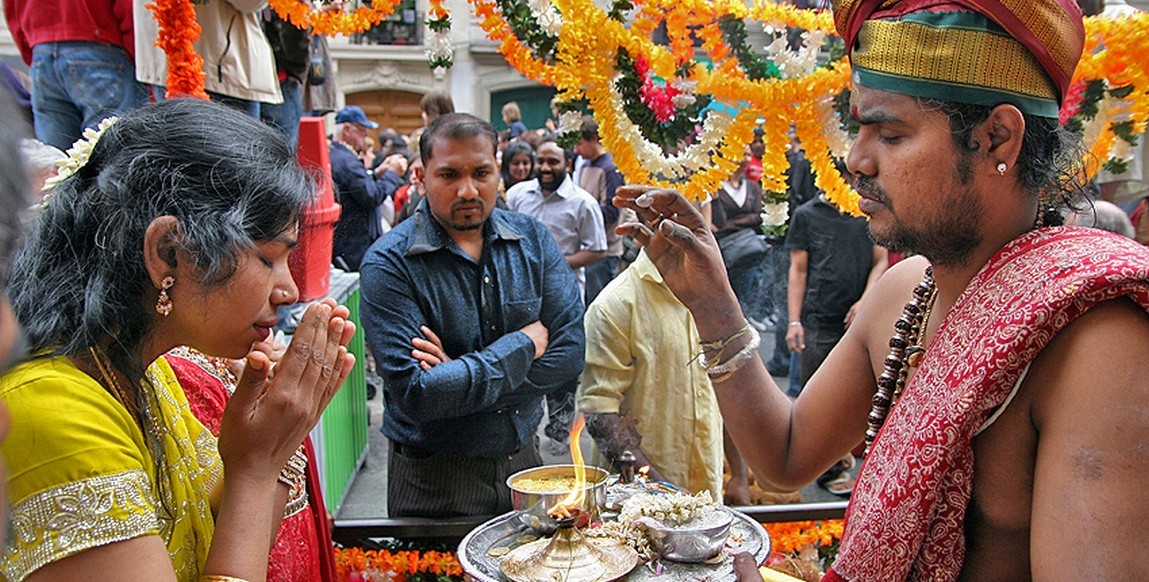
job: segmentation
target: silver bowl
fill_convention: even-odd
[[[557,528],[557,522],[546,513],[569,494],[570,490],[540,493],[523,489],[515,484],[522,479],[539,479],[551,477],[573,477],[575,466],[570,464],[537,467],[520,471],[508,477],[507,484],[511,491],[512,504],[518,518],[523,524],[540,533],[547,534],[553,533]],[[606,498],[607,471],[597,467],[585,466],[587,484],[583,503],[578,509],[588,514],[593,519],[598,518]]]
[[[640,518],[637,522],[645,526],[653,549],[662,557],[668,560],[679,562],[701,562],[712,559],[721,553],[729,536],[734,517],[732,513],[723,507],[717,507],[712,513],[682,526],[671,526],[651,518]]]

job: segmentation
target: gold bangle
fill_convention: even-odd
[[[249,582],[246,580],[241,578],[223,575],[209,574],[205,574],[200,578],[200,582]]]

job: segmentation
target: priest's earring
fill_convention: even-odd
[[[161,283],[161,289],[156,302],[155,309],[161,316],[166,317],[170,314],[173,308],[173,304],[168,294],[168,290],[174,285],[174,278],[171,276],[165,276]]]
[[[1004,162],[999,162],[996,167],[997,172],[1003,177],[1008,169],[1008,165]]]

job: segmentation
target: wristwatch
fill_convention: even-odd
[[[801,322],[796,320],[797,321],[791,321],[788,323],[789,327],[794,327],[801,326]]]
[[[366,171],[369,177],[374,178],[375,176],[375,172],[374,168],[367,168]]]

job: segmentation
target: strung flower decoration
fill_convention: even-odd
[[[433,70],[450,68],[453,63],[453,55],[454,51],[450,35],[451,29],[451,22],[449,13],[443,5],[442,0],[431,0],[429,15],[426,23],[432,34],[426,53],[429,67]]]
[[[761,215],[763,233],[772,236],[780,236],[785,234],[788,227],[789,211],[789,205],[786,192],[771,192],[764,192],[765,198]]]
[[[156,43],[165,53],[168,65],[167,94],[171,96],[186,95],[203,99],[209,99],[205,89],[205,76],[202,57],[197,53],[194,44],[198,39],[201,31],[192,2],[188,0],[158,0],[145,6],[151,11],[159,26],[158,37]]]
[[[1114,173],[1126,172],[1138,135],[1143,133],[1149,120],[1149,76],[1142,65],[1143,56],[1149,49],[1149,14],[1141,12],[1117,18],[1093,17],[1085,18],[1086,36],[1084,54],[1076,69],[1070,94],[1062,105],[1061,120],[1067,128],[1081,133],[1089,152],[1081,166],[1082,177],[1088,179],[1104,168]]]
[[[101,121],[96,128],[86,128],[81,136],[66,152],[66,157],[56,162],[57,168],[56,174],[45,180],[42,190],[43,196],[39,207],[46,207],[53,196],[57,185],[77,172],[86,165],[96,144],[103,135],[105,131],[117,121],[119,117],[110,117]]]
[[[561,147],[568,148],[573,147],[581,138],[582,114],[576,110],[569,110],[561,113],[558,121],[558,125],[555,132],[555,140]]]
[[[561,34],[562,26],[562,17],[550,0],[529,0],[529,5],[531,12],[542,29],[551,36],[557,37]]]
[[[305,0],[269,0],[270,5],[280,17],[301,29],[310,29],[312,33],[326,36],[347,35],[365,32],[393,13],[401,0],[368,0],[348,13],[342,7],[342,2],[318,1],[319,8],[313,8],[311,3]]]
[[[841,209],[858,215],[857,198],[836,166],[852,143],[834,99],[850,87],[850,67],[836,36],[830,11],[801,10],[781,2],[734,0],[614,0],[606,10],[593,0],[470,0],[479,24],[511,65],[526,77],[556,88],[571,99],[585,99],[600,126],[601,137],[628,181],[681,189],[689,198],[707,197],[735,168],[756,126],[764,129],[763,187],[779,204],[789,163],[785,156],[788,132],[795,131],[815,174],[815,184]],[[1139,63],[1149,49],[1149,13],[1121,19],[1086,18],[1086,50],[1076,74],[1077,87],[1067,100],[1063,119],[1083,130],[1091,155],[1082,172],[1091,177],[1106,160],[1116,170],[1149,120],[1149,75]],[[746,41],[745,22],[760,21],[770,41],[755,53]],[[789,46],[784,30],[802,29],[798,46]],[[658,46],[650,40],[658,28],[665,29],[669,42]],[[769,222],[782,222],[783,210],[780,205],[767,212]],[[832,58],[829,64],[818,60],[828,47]]]

